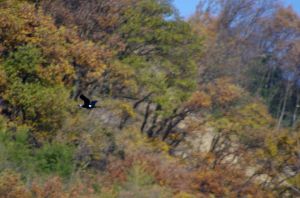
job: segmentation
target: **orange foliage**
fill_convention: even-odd
[[[85,184],[78,183],[72,187],[68,190],[64,190],[63,188],[63,184],[61,182],[61,178],[57,176],[55,176],[50,180],[46,183],[44,187],[39,186],[36,182],[32,185],[31,192],[34,196],[35,197],[43,198],[46,197],[51,197],[62,198],[67,197],[71,198],[82,197],[90,197],[90,195],[95,192],[90,188],[89,183]]]
[[[272,197],[270,193],[261,189],[251,180],[245,176],[244,170],[239,170],[235,168],[230,168],[230,165],[226,164],[216,166],[212,169],[202,163],[200,169],[193,168],[188,170],[181,165],[176,161],[172,163],[168,162],[162,157],[153,154],[142,152],[127,155],[124,160],[118,160],[114,159],[108,164],[107,169],[110,175],[106,175],[104,180],[126,182],[126,174],[136,161],[140,161],[146,165],[145,170],[150,173],[154,173],[157,183],[165,186],[169,186],[175,190],[174,193],[185,192],[204,196],[205,197],[211,194],[217,197],[227,196],[230,197],[246,196],[259,197]]]
[[[30,197],[29,194],[24,186],[20,180],[19,175],[17,174],[5,174],[0,180],[0,198],[8,198],[6,197],[15,198],[20,197],[24,198],[28,198]]]
[[[74,70],[74,66],[79,65],[87,74],[84,75],[84,82],[88,81],[91,77],[99,77],[106,67],[104,60],[112,57],[112,53],[105,47],[91,41],[84,40],[78,35],[76,26],[72,26],[72,28],[66,28],[62,26],[58,27],[55,26],[55,21],[50,16],[44,15],[44,11],[41,9],[36,10],[34,6],[25,2],[20,2],[16,3],[12,1],[8,1],[4,3],[0,13],[0,27],[3,31],[0,32],[0,45],[0,53],[4,54],[8,51],[14,51],[17,46],[21,46],[26,43],[30,43],[42,49],[43,56],[47,62],[44,63],[46,67],[41,71],[41,75],[54,78],[53,80],[60,82],[63,80],[68,83],[73,84],[72,79],[75,72]],[[89,70],[88,74],[85,70]]]
[[[34,195],[34,196],[39,197],[63,197],[63,193],[61,192],[62,190],[62,186],[61,181],[59,177],[54,177],[54,178],[47,182],[44,188],[42,189],[38,184],[34,183],[31,190]]]
[[[68,198],[85,197],[89,197],[94,191],[88,185],[84,185],[79,183],[68,190],[64,190],[62,182],[60,177],[56,176],[49,180],[43,187],[35,182],[32,185],[30,190],[26,189],[24,185],[20,180],[20,176],[17,174],[5,174],[0,180],[0,198],[8,198],[6,197],[15,198],[21,197],[24,198],[31,198],[29,197],[41,198],[50,197],[61,198],[70,197]],[[84,194],[86,196],[81,196]]]
[[[229,78],[219,78],[221,79],[216,79],[208,84],[204,84],[200,85],[198,91],[195,92],[192,96],[189,102],[187,103],[187,107],[192,111],[196,111],[200,109],[206,109],[219,108],[224,109],[231,105],[239,99],[241,98],[243,91],[242,89],[238,87],[231,83]]]

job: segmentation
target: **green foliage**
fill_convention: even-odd
[[[99,193],[101,189],[101,185],[97,183],[92,183],[92,186],[95,192],[95,193]]]
[[[195,196],[192,194],[191,194],[184,192],[180,192],[180,193],[174,196],[173,198],[194,198],[197,196]]]
[[[74,165],[74,155],[75,147],[64,145],[65,144],[48,143],[44,145],[40,148],[31,149],[31,145],[28,143],[29,139],[29,134],[28,136],[29,128],[26,126],[20,126],[4,127],[6,120],[2,119],[0,129],[0,149],[1,147],[0,160],[1,158],[0,168],[2,171],[9,168],[14,168],[17,172],[21,172],[25,175],[31,171],[39,173],[39,174],[46,173],[46,174],[53,173],[57,174],[63,177],[68,177],[72,172]]]
[[[51,143],[52,144],[48,143],[41,148],[36,150],[34,159],[35,163],[36,171],[41,174],[47,174],[54,173],[59,175],[63,177],[69,177],[71,174],[74,166],[74,162],[75,154],[74,156],[75,147],[71,147],[63,144]]]
[[[117,196],[134,197],[142,198],[143,197],[151,198],[170,197],[172,193],[170,189],[163,187],[156,183],[155,178],[155,172],[150,172],[146,170],[147,167],[146,162],[136,161],[135,161],[133,166],[129,169],[126,175],[126,182],[122,184],[118,183],[120,182],[115,182],[113,189],[109,192],[110,196],[117,197]]]
[[[39,81],[39,82],[43,83],[42,79],[38,78],[38,73],[42,69],[38,67],[44,61],[42,55],[41,51],[29,43],[25,46],[22,46],[18,47],[17,51],[13,53],[11,51],[10,54],[10,58],[3,63],[3,68],[5,71],[7,76],[9,76],[9,82],[12,83],[16,77],[17,78],[22,79],[23,84],[24,83],[31,83]]]
[[[28,142],[28,131],[29,131],[28,127],[24,125],[25,126],[14,127],[16,126],[9,127],[5,127],[5,123],[8,120],[2,119],[0,121],[0,146],[1,150],[0,157],[0,168],[2,171],[9,168],[14,168],[18,170],[23,172],[28,170],[32,165],[32,159],[30,145]]]
[[[162,106],[164,111],[168,115],[172,114],[173,109],[177,108],[182,102],[187,100],[190,95],[190,91],[196,88],[195,74],[196,70],[196,65],[193,59],[193,55],[201,52],[201,39],[192,34],[191,26],[180,18],[171,4],[170,0],[153,0],[151,1],[140,1],[126,12],[126,24],[122,25],[119,31],[125,36],[123,40],[127,47],[125,51],[119,54],[122,63],[131,67],[135,74],[132,78],[136,80],[137,86],[150,93],[153,93],[150,100]],[[172,16],[171,21],[164,18]]]
[[[153,185],[155,180],[154,176],[146,172],[146,165],[141,162],[137,161],[133,166],[126,176],[127,180],[126,184],[124,184],[124,188],[130,190],[130,188],[137,188],[142,187],[149,186]]]
[[[10,53],[10,58],[5,59],[1,65],[2,70],[4,70],[7,77],[6,88],[2,97],[9,103],[9,107],[8,111],[12,113],[12,118],[17,121],[21,121],[36,129],[43,131],[52,131],[57,129],[62,125],[63,118],[67,116],[67,112],[70,105],[67,101],[68,93],[67,89],[61,84],[55,82],[55,76],[44,68],[43,64],[44,60],[41,51],[36,47],[31,44],[26,44],[28,45],[18,47],[17,51]]]

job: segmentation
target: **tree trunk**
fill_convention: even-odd
[[[156,112],[153,117],[152,126],[147,130],[147,134],[149,138],[153,136],[153,130],[156,126],[156,122],[158,117],[158,115]],[[156,108],[155,112],[159,110],[161,110],[162,107],[160,107],[162,106],[158,104]]]
[[[288,80],[287,88],[284,98],[284,100],[281,112],[277,125],[276,131],[277,133],[281,125],[282,120],[285,113],[286,102],[288,97],[290,87],[290,83]]]
[[[76,99],[78,96],[80,81],[79,66],[76,65],[76,63],[73,63],[75,71],[74,85],[73,90],[72,99],[75,100],[76,100]]]
[[[141,132],[143,133],[144,128],[147,122],[149,114],[149,110],[151,102],[149,102],[147,106],[145,114],[144,121],[141,128]]]
[[[292,129],[295,129],[295,127],[297,120],[297,110],[298,106],[299,98],[298,88],[297,90],[297,95],[295,109],[293,114]]]

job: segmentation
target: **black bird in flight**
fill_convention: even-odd
[[[78,106],[89,109],[94,108],[96,108],[95,104],[99,101],[91,101],[90,103],[90,100],[82,94],[81,93],[80,97],[84,102],[84,104],[79,104]]]

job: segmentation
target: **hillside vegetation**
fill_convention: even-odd
[[[182,19],[169,0],[1,0],[0,8],[0,198],[9,197],[54,197],[156,197],[193,198],[236,197],[245,198],[298,197],[300,193],[300,121],[300,86],[300,18],[291,7],[284,7],[280,2],[272,0],[200,0],[195,13],[187,20]],[[86,109],[78,107],[82,102],[78,95],[82,93],[92,100],[99,100],[95,109]],[[204,144],[209,147],[202,150]]]

